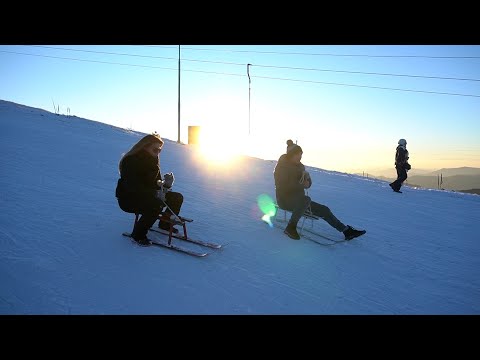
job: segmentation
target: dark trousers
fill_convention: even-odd
[[[321,218],[324,220],[331,226],[340,232],[344,231],[346,227],[331,211],[327,206],[311,201],[311,208],[312,214]]]
[[[339,219],[337,219],[328,207],[319,203],[312,201],[309,196],[304,195],[300,197],[287,199],[282,201],[278,202],[279,207],[292,212],[292,215],[290,219],[289,224],[296,226],[303,215],[305,211],[310,205],[311,207],[312,214],[323,219],[330,225],[340,232],[344,231],[346,227]]]
[[[165,204],[158,198],[148,196],[150,197],[135,198],[137,199],[118,200],[120,206],[124,211],[132,213],[139,213],[141,215],[134,228],[132,234],[133,237],[138,238],[145,238],[148,231],[154,224],[165,207]],[[166,204],[171,208],[174,213],[178,215],[183,202],[183,196],[181,193],[173,192],[168,192],[166,195]],[[171,214],[167,207],[166,214]]]
[[[170,191],[166,193],[166,203],[168,206],[172,211],[170,211],[167,207],[164,213],[169,216],[172,215],[172,212],[177,215],[179,214],[181,207],[183,203],[183,195],[180,193]]]
[[[407,178],[407,172],[405,168],[403,167],[396,167],[397,174],[397,178],[392,184],[393,188],[399,191],[403,183]]]

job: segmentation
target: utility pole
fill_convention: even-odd
[[[251,64],[247,64],[247,73],[249,81],[249,118],[248,133],[250,136],[250,93],[251,89],[250,84],[251,86],[251,80],[249,72],[249,66],[251,66]]]
[[[180,44],[178,47],[178,134],[177,143],[180,143]]]

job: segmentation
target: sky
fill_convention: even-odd
[[[333,46],[273,45],[131,45],[125,46],[89,45],[2,45],[0,49],[0,99],[91,119],[120,127],[146,132],[156,131],[167,139],[178,140],[188,143],[188,126],[200,126],[204,143],[220,152],[227,148],[231,151],[264,159],[275,159],[290,138],[304,148],[304,163],[337,171],[386,175],[385,170],[394,171],[392,161],[399,138],[407,139],[413,169],[434,170],[451,167],[480,167],[480,46],[450,45],[351,45]]]
[[[312,240],[329,241],[314,235],[295,241],[283,234],[281,220],[274,226],[263,220],[265,199],[273,199],[273,161],[243,156],[223,163],[210,158],[193,145],[182,145],[166,138],[160,160],[163,173],[171,171],[175,174],[174,190],[185,195],[180,215],[194,219],[187,227],[190,236],[222,244],[222,249],[211,249],[177,240],[176,245],[209,252],[207,256],[199,258],[161,247],[139,247],[121,234],[132,229],[134,215],[121,211],[114,196],[120,156],[146,134],[75,116],[56,115],[51,111],[0,100],[0,170],[0,203],[3,210],[0,214],[0,314],[5,315],[470,315],[480,315],[480,245],[478,241],[478,219],[480,215],[480,197],[473,194],[405,187],[402,194],[393,193],[385,181],[308,166],[313,182],[309,195],[315,200],[327,205],[342,222],[367,231],[363,236],[348,242],[320,245]],[[343,236],[322,220],[304,223],[304,228],[340,241]],[[165,241],[162,236],[150,231],[149,238]]]

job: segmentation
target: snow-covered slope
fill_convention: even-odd
[[[197,258],[158,247],[141,248],[120,234],[132,228],[134,216],[119,210],[114,194],[118,173],[117,165],[121,155],[144,135],[90,120],[53,114],[47,111],[0,100],[0,204],[0,314],[480,314],[480,246],[478,232],[480,213],[480,197],[476,195],[405,187],[403,194],[393,193],[386,182],[309,167],[314,184],[309,193],[312,199],[328,206],[341,221],[368,230],[364,237],[327,247],[305,239],[294,241],[262,221],[257,199],[262,193],[274,198],[273,177],[274,161],[246,158],[229,168],[216,167],[197,155],[197,150],[167,139],[161,158],[162,172],[173,171],[176,179],[174,189],[184,195],[183,215],[195,219],[188,227],[191,236],[225,244],[221,250],[211,250],[206,258]],[[340,239],[342,235],[321,220],[314,223],[315,230]],[[198,250],[197,245],[181,244]]]

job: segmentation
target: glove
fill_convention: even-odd
[[[157,190],[156,195],[157,199],[161,200],[164,204],[166,200],[166,193],[167,192],[163,191],[163,188],[159,190]]]
[[[407,162],[406,161],[404,168],[405,166],[405,168],[407,171],[411,169],[411,165]]]
[[[299,182],[301,183],[299,184],[304,184],[306,180],[310,182],[311,181],[310,176],[310,175],[307,171],[303,171],[302,175]]]
[[[305,180],[311,182],[311,178],[309,172],[305,171]]]
[[[169,190],[172,187],[175,180],[174,176],[172,172],[171,172],[164,174],[164,184],[163,182],[164,187],[168,188]]]
[[[303,187],[307,189],[311,187],[311,180],[310,175],[307,171],[303,171],[302,175],[299,181],[299,183],[303,185]]]

